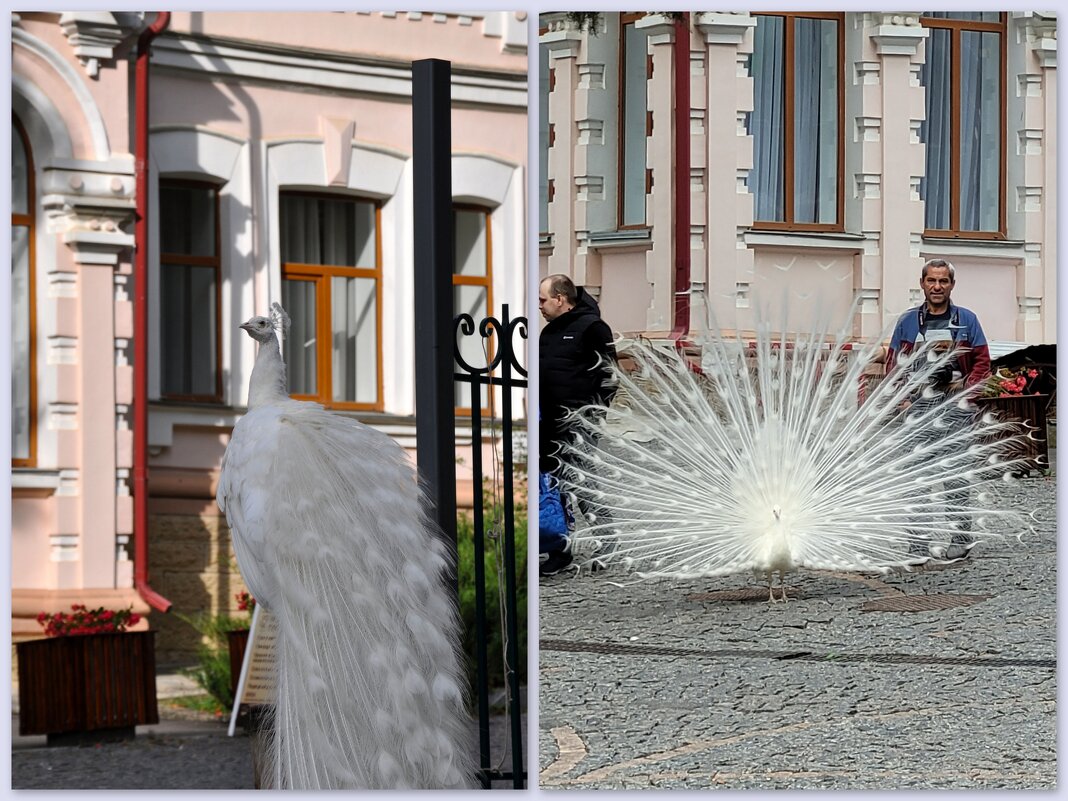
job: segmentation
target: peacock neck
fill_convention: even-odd
[[[252,409],[265,404],[287,399],[285,366],[281,357],[277,337],[271,336],[267,343],[260,343],[249,386],[248,408]]]

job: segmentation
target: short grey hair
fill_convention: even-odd
[[[925,278],[929,268],[934,267],[939,268],[943,267],[948,268],[949,276],[951,283],[955,283],[955,269],[952,263],[942,258],[934,258],[927,261],[924,265],[921,271],[921,281]]]

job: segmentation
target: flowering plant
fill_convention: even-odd
[[[236,594],[235,598],[237,601],[237,609],[240,611],[247,611],[250,615],[255,610],[256,602],[255,598],[246,590]]]
[[[127,627],[135,625],[142,619],[140,615],[132,611],[132,607],[120,610],[110,610],[102,607],[90,610],[84,604],[72,604],[70,613],[59,612],[50,614],[42,611],[37,617],[37,622],[44,627],[46,636],[51,637],[123,632]]]
[[[1025,365],[1015,369],[1004,367],[1000,368],[988,378],[983,386],[982,397],[1009,397],[1036,394],[1032,386],[1040,374],[1039,370]]]

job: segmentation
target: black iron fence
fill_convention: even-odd
[[[523,758],[519,673],[526,660],[526,642],[520,643],[517,580],[516,558],[512,428],[513,406],[512,389],[527,387],[526,372],[513,345],[514,334],[527,339],[527,318],[510,319],[508,305],[503,304],[501,318],[486,317],[477,326],[470,314],[461,314],[454,319],[454,352],[457,369],[454,378],[461,386],[461,406],[470,409],[474,498],[473,512],[476,627],[476,692],[478,712],[480,766],[479,777],[485,789],[494,781],[510,781],[515,789],[523,789],[526,779]],[[490,746],[490,713],[488,655],[488,625],[485,560],[487,541],[487,512],[481,490],[485,474],[482,455],[483,426],[497,426],[493,411],[499,398],[502,460],[499,475],[502,481],[499,511],[503,525],[493,535],[499,537],[502,550],[504,649],[507,705],[510,740],[511,770],[493,767]],[[477,367],[464,358],[463,338],[477,336],[486,363]],[[462,386],[467,384],[469,391],[463,393]]]

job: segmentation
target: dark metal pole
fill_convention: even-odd
[[[453,314],[452,281],[454,255],[451,180],[451,65],[448,61],[428,59],[412,62],[414,225],[414,291],[417,442],[418,472],[434,505],[433,517],[446,536],[455,558],[456,543],[455,430],[453,382]],[[455,587],[457,579],[454,568],[450,580]]]
[[[504,553],[506,592],[510,601],[506,609],[508,704],[511,728],[513,788],[520,789],[524,787],[519,672],[519,631],[517,609],[517,584],[514,530],[514,492],[513,488],[511,424],[512,416],[511,394],[512,384],[511,329],[507,303],[502,305],[502,328],[508,340],[508,357],[501,360],[502,372],[502,416],[507,434],[503,439],[504,483]]]

